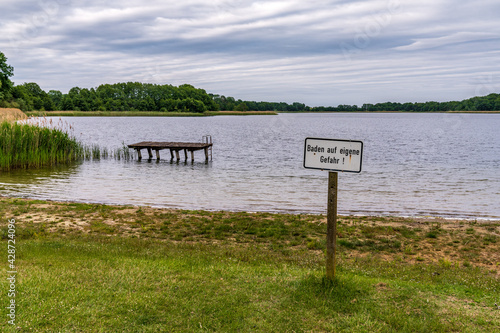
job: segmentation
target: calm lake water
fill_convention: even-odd
[[[202,135],[209,134],[214,138],[213,161],[206,164],[202,151],[195,152],[195,163],[171,163],[168,150],[161,151],[161,162],[134,159],[129,161],[110,159],[80,163],[72,166],[35,170],[18,170],[0,174],[0,193],[8,196],[101,203],[143,205],[192,209],[321,213],[326,213],[327,171],[303,169],[304,138],[309,137],[360,140],[364,142],[363,171],[359,174],[339,173],[339,192],[338,209],[341,214],[456,217],[463,218],[500,219],[500,114],[469,114],[333,113],[329,114],[281,114],[277,116],[222,116],[193,118],[171,117],[93,118],[61,118],[73,126],[75,136],[86,144],[97,144],[111,149],[141,141],[201,141]]]

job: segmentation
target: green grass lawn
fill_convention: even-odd
[[[332,282],[324,279],[324,216],[190,211],[49,202],[0,198],[0,234],[4,243],[2,276],[7,277],[7,220],[16,219],[17,312],[16,323],[20,332],[377,332],[496,332],[500,328],[500,284],[497,262],[487,264],[476,251],[497,251],[499,243],[494,235],[500,228],[499,223],[481,225],[470,221],[461,228],[442,228],[434,223],[416,224],[413,220],[341,217],[339,221],[339,254],[336,279]],[[6,313],[8,281],[3,277],[0,281],[1,331],[9,332]]]

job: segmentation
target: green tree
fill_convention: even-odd
[[[63,98],[63,93],[57,90],[50,90],[48,93],[49,98],[51,99],[57,109],[61,110],[61,105]]]
[[[74,107],[72,99],[67,95],[65,95],[62,100],[61,105],[61,110],[74,110]]]
[[[7,59],[5,55],[1,52],[0,53],[0,100],[6,99],[9,95],[13,85],[12,81],[9,78],[14,75],[13,74],[14,68],[11,66],[7,64]]]
[[[12,88],[11,92],[12,96],[22,111],[29,111],[33,110],[33,102],[31,96],[23,85],[17,85]]]
[[[29,94],[34,97],[42,97],[46,94],[37,83],[31,82],[29,83],[23,83],[22,86],[24,87],[28,94]]]
[[[239,99],[239,104],[233,109],[236,111],[247,111],[248,109],[248,107],[246,103],[240,100]]]
[[[50,98],[46,92],[36,83],[32,82],[28,83],[24,83],[20,85],[13,87],[12,91],[12,95],[16,100],[20,107],[23,111],[38,110],[52,110],[56,107],[50,100]]]
[[[179,100],[169,99],[168,99],[163,102],[162,107],[163,107],[169,112],[177,111],[178,107]]]

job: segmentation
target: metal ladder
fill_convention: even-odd
[[[212,147],[213,147],[212,143],[212,139],[211,135],[205,135],[203,136],[202,137],[202,142],[207,144],[211,144],[208,148],[209,155],[210,157],[211,162],[212,160]]]

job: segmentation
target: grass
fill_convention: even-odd
[[[79,203],[61,203],[19,199],[0,198],[0,236],[6,243],[8,219],[16,219],[16,264],[18,268],[18,317],[16,321],[20,332],[203,332],[492,332],[500,330],[500,274],[500,222],[477,223],[473,221],[438,221],[409,219],[366,217],[339,217],[337,278],[333,281],[324,280],[325,216],[234,212],[215,212],[157,209],[146,207],[114,206]],[[0,279],[0,290],[7,290],[7,280]],[[6,293],[1,292],[0,305],[8,302]],[[6,318],[6,308],[1,305],[0,318]],[[428,237],[432,231],[437,237]]]
[[[192,117],[205,116],[228,115],[275,115],[278,113],[271,111],[267,111],[263,112],[259,111],[249,111],[245,112],[235,111],[208,111],[203,113],[183,112],[170,112],[148,111],[33,111],[25,113],[29,116],[42,117],[56,117],[71,116],[84,117],[89,116],[94,117],[98,116],[113,117],[150,117],[148,116],[157,117]]]

